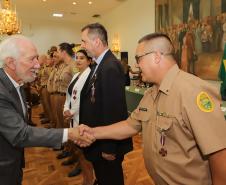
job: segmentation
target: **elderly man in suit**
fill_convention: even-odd
[[[92,56],[95,60],[96,65],[92,66],[90,74],[81,92],[80,101],[80,114],[79,123],[86,123],[91,127],[101,126],[98,123],[104,123],[104,125],[109,125],[117,121],[125,120],[128,116],[126,103],[124,82],[125,84],[123,68],[121,64],[108,48],[107,30],[99,23],[86,25],[82,30],[82,47],[86,49],[90,56]],[[110,140],[104,140],[95,142],[92,146],[84,149],[84,153],[87,159],[92,162],[97,180],[99,185],[124,185],[122,166],[122,162],[124,157],[124,154],[132,150],[132,145],[131,138],[120,141]]]
[[[79,139],[78,130],[76,129],[50,129],[30,127],[27,123],[27,114],[26,103],[22,85],[25,83],[34,81],[37,73],[40,66],[37,59],[38,56],[36,48],[30,40],[22,36],[12,36],[0,43],[0,115],[1,113],[0,125],[0,185],[21,185],[23,173],[22,169],[24,166],[24,147],[42,146],[49,147],[60,147],[62,143],[68,140],[68,139],[73,140]],[[84,137],[84,141],[89,142],[83,145],[89,144],[90,139]]]

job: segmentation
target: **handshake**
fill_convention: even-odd
[[[69,128],[68,131],[68,139],[73,141],[73,142],[81,147],[85,147],[89,146],[94,142],[96,141],[96,137],[95,137],[93,128],[91,128],[85,125],[82,124],[74,128]]]

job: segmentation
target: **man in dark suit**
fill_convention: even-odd
[[[36,77],[37,72],[40,67],[37,58],[37,51],[32,42],[25,37],[21,36],[12,36],[0,43],[0,112],[1,116],[0,121],[0,185],[21,185],[23,173],[22,169],[24,166],[24,147],[40,146],[51,147],[60,147],[62,143],[69,139],[72,140],[78,139],[78,129],[49,129],[32,127],[26,123],[28,122],[27,114],[26,101],[22,87],[23,83],[32,82]],[[89,141],[88,137],[85,141]]]
[[[98,23],[93,24],[89,24],[82,29],[82,47],[86,49],[89,54],[95,59],[96,65],[93,66],[90,74],[82,90],[80,100],[80,123],[85,123],[92,127],[100,126],[99,123],[104,123],[104,125],[109,125],[115,122],[123,120],[128,117],[125,95],[124,78],[124,73],[121,64],[108,48],[107,33],[106,29]],[[87,159],[92,162],[97,180],[99,185],[124,185],[122,166],[122,162],[124,157],[124,154],[132,150],[132,140],[130,138],[121,141],[109,140],[96,141],[92,146],[84,149],[84,153]]]

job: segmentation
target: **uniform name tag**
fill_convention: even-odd
[[[140,107],[139,110],[139,111],[143,111],[147,112],[147,108]]]

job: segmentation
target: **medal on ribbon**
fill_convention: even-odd
[[[94,103],[95,103],[95,88],[94,84],[92,84],[91,93],[91,102]]]
[[[76,98],[77,90],[73,90],[73,98],[75,101]]]
[[[165,134],[164,130],[160,130],[160,136],[161,134],[160,139],[161,149],[159,150],[159,154],[163,157],[165,157],[167,154],[167,150],[164,148],[165,142],[166,137]]]

